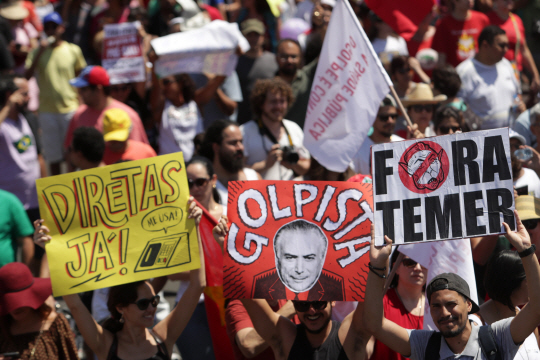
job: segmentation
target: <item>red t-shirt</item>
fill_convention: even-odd
[[[517,67],[520,72],[523,68],[523,58],[522,54],[523,49],[523,45],[525,38],[525,31],[523,23],[519,16],[511,13],[507,20],[503,20],[498,16],[496,12],[492,11],[493,12],[488,13],[488,17],[492,25],[496,25],[505,31],[508,38],[509,46],[508,50],[504,57],[510,61],[516,60],[517,63]],[[517,40],[516,27],[517,27],[519,33],[520,39],[519,48],[519,52],[516,59],[515,54]],[[513,17],[514,21],[511,21]]]
[[[103,158],[103,162],[107,165],[114,164],[120,160],[138,160],[152,157],[156,156],[156,152],[154,150],[150,145],[137,141],[132,140],[128,140],[128,144],[126,149],[123,153],[113,152],[109,150],[109,147],[106,147]]]
[[[438,21],[436,27],[436,32],[433,38],[432,48],[438,52],[446,54],[446,62],[455,67],[465,60],[475,55],[478,48],[477,39],[483,28],[489,25],[489,18],[484,14],[476,11],[470,10],[469,18],[465,21],[457,20],[450,14],[445,16]]]
[[[383,299],[383,306],[385,318],[406,329],[423,329],[423,316],[416,316],[409,313],[400,300],[394,288],[388,290]],[[375,343],[374,351],[370,359],[375,360],[383,359],[386,360],[402,360],[409,359],[395,352],[378,340]]]
[[[67,149],[71,144],[74,130],[79,127],[85,126],[94,127],[102,132],[103,130],[103,118],[105,111],[114,108],[118,108],[127,112],[132,122],[132,126],[129,139],[149,144],[142,122],[139,116],[132,108],[125,104],[113,99],[111,99],[110,105],[101,111],[90,108],[84,104],[79,106],[70,122],[64,141],[64,148]]]

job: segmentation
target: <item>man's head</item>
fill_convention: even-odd
[[[285,76],[294,76],[299,68],[300,69],[302,62],[302,53],[301,48],[299,44],[296,40],[290,39],[283,39],[277,44],[276,56],[276,60],[278,64],[278,73]]]
[[[505,31],[496,25],[489,25],[483,29],[478,38],[478,49],[479,47],[478,55],[485,64],[489,65],[493,65],[501,61],[508,49],[508,38]]]
[[[533,135],[535,135],[537,139],[540,139],[540,103],[539,103],[535,105],[529,110],[530,114],[530,131],[531,131]]]
[[[432,73],[432,81],[433,89],[437,92],[445,95],[449,98],[455,98],[460,88],[462,83],[458,73],[453,66],[448,64],[443,66],[435,68]]]
[[[523,166],[522,162],[514,155],[521,145],[526,145],[526,141],[524,137],[515,131],[511,129],[509,131],[510,149],[511,161],[513,177],[516,181]]]
[[[419,129],[423,130],[428,127],[432,119],[435,107],[440,102],[446,100],[446,95],[440,95],[434,96],[430,86],[428,84],[418,83],[413,88],[410,93],[405,96],[402,100],[403,105],[407,108],[408,115],[413,123],[418,125]]]
[[[390,136],[393,134],[396,123],[398,117],[398,113],[395,101],[391,96],[387,95],[383,100],[380,105],[378,113],[373,125],[374,134],[384,137],[388,138],[388,141],[390,141]]]
[[[480,307],[470,299],[470,291],[467,282],[458,275],[451,273],[444,273],[434,277],[426,288],[426,292],[430,308],[431,315],[435,324],[444,337],[455,337],[462,333],[468,323],[468,314],[478,312]]]
[[[93,108],[102,102],[103,98],[108,96],[110,91],[109,87],[110,83],[109,76],[106,70],[100,66],[88,66],[83,69],[77,78],[70,80],[71,85],[79,89],[79,93],[84,103],[88,106]]]
[[[306,291],[312,288],[317,281],[321,273],[324,263],[326,255],[328,243],[326,236],[318,226],[304,220],[296,220],[281,227],[277,232],[274,238],[274,248],[276,267],[279,276],[283,284],[292,291],[298,293]]]
[[[293,303],[298,317],[300,321],[305,327],[306,331],[313,334],[319,334],[325,330],[330,322],[332,314],[332,309],[336,302],[316,301],[300,301],[294,300]]]
[[[212,123],[206,131],[201,150],[201,154],[211,160],[214,164],[218,163],[226,171],[232,174],[239,172],[244,167],[244,150],[242,133],[237,123],[227,120],[219,120]],[[217,171],[218,167],[215,165]]]
[[[93,127],[80,127],[74,130],[72,143],[69,150],[69,160],[76,168],[85,169],[97,166],[102,160],[105,149],[105,142],[102,133]]]
[[[251,102],[254,114],[257,118],[261,118],[270,121],[282,121],[289,107],[294,100],[292,90],[289,84],[279,78],[272,79],[267,79],[259,80],[256,82],[251,95]]]
[[[60,39],[65,31],[65,27],[62,20],[61,15],[57,12],[53,12],[43,17],[43,26],[45,34],[49,37],[54,37],[56,41]]]
[[[243,21],[241,25],[241,29],[242,33],[248,41],[251,50],[261,50],[264,44],[264,40],[265,28],[264,23],[259,20],[255,19],[248,19]]]
[[[28,82],[25,78],[9,74],[5,74],[0,76],[0,107],[3,107],[14,93],[18,92],[19,96],[15,97],[17,111],[23,111],[27,107],[29,100],[29,95]]]
[[[128,114],[124,110],[115,108],[105,111],[103,119],[103,136],[107,146],[112,152],[121,152],[125,151],[127,143],[132,126],[132,122]]]

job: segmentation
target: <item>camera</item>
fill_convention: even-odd
[[[293,146],[282,146],[281,149],[283,153],[283,157],[282,155],[283,160],[291,164],[296,164],[299,160],[299,155],[298,153]]]

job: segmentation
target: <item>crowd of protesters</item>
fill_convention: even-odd
[[[348,0],[394,85],[399,100],[390,94],[383,99],[368,136],[344,173],[328,171],[305,149],[303,128],[311,89],[323,43],[336,0],[199,0],[48,0],[0,1],[0,359],[74,359],[80,357],[103,359],[171,359],[175,343],[183,359],[213,359],[220,350],[213,347],[204,303],[204,270],[170,276],[182,281],[173,310],[154,320],[165,279],[126,284],[106,291],[63,297],[86,343],[84,352],[78,348],[66,318],[57,309],[52,294],[44,242],[52,240],[40,216],[35,182],[38,178],[182,151],[191,195],[219,222],[213,236],[221,243],[227,232],[228,182],[239,180],[314,180],[371,182],[370,145],[502,127],[510,128],[511,161],[518,219],[517,232],[509,231],[508,237],[490,236],[470,239],[478,289],[470,289],[453,276],[441,276],[426,284],[427,270],[418,263],[395,250],[390,263],[398,269],[389,290],[384,294],[379,283],[388,269],[390,247],[372,248],[365,306],[354,303],[248,300],[226,301],[224,309],[228,335],[236,359],[311,358],[338,359],[422,359],[430,338],[427,333],[408,331],[422,329],[426,299],[442,334],[440,357],[460,354],[465,358],[482,359],[483,347],[469,345],[468,339],[480,336],[466,316],[475,312],[474,324],[492,324],[499,352],[506,358],[540,359],[538,332],[533,330],[540,322],[540,281],[537,258],[540,253],[540,123],[540,4],[534,0],[441,0],[419,25],[414,36],[399,33],[398,25],[385,23],[384,14],[372,12],[363,0]],[[251,48],[240,55],[236,69],[231,75],[182,73],[160,78],[155,72],[156,56],[150,41],[177,32],[188,32],[217,20],[236,23]],[[101,65],[105,25],[137,21],[146,67],[146,82],[117,82]],[[198,224],[202,210],[192,202],[190,215]],[[472,302],[470,292],[478,292],[479,304]]]

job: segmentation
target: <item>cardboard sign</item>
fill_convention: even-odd
[[[40,179],[36,181],[41,215],[49,229],[52,240],[46,246],[54,295],[59,296],[167,275],[200,267],[198,244],[194,221],[187,219],[188,212],[187,203],[189,192],[182,153],[167,155]]]
[[[508,128],[491,130],[374,145],[370,148],[374,190],[374,217],[376,245],[384,244],[384,235],[388,235],[396,244],[425,241],[452,239],[497,234],[505,232],[501,222],[506,222],[515,230],[513,185]]]
[[[145,64],[139,39],[138,30],[139,26],[143,26],[138,22],[129,22],[131,23],[113,24],[104,25],[104,34],[102,58],[102,64],[109,74],[111,84],[127,83],[134,82],[142,82],[146,80]]]
[[[223,278],[225,298],[249,298],[319,300],[327,301],[338,300],[346,301],[363,300],[368,270],[371,220],[372,214],[372,191],[371,184],[340,182],[249,181],[229,182],[228,214],[230,222],[230,230],[225,246]]]

